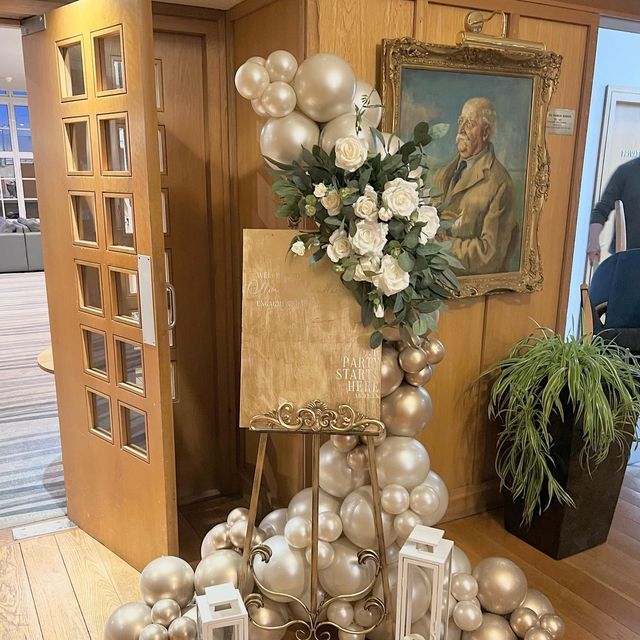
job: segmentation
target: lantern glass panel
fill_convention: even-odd
[[[213,630],[212,640],[238,640],[239,637],[237,631],[236,625],[232,626],[221,627]]]

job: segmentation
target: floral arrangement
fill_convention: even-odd
[[[374,327],[370,342],[372,349],[382,344],[384,327],[397,327],[408,342],[437,328],[432,314],[458,291],[459,285],[453,270],[463,268],[450,249],[450,242],[439,239],[439,233],[443,228],[437,209],[429,204],[428,190],[424,189],[423,177],[428,169],[425,148],[432,140],[428,124],[423,122],[415,127],[412,139],[392,153],[382,133],[372,126],[370,146],[359,129],[352,135],[339,138],[329,154],[316,144],[311,151],[303,148],[301,160],[286,164],[267,158],[277,179],[272,187],[282,202],[277,212],[278,217],[288,217],[294,226],[304,219],[312,219],[319,230],[313,232],[302,232],[292,240],[291,251],[298,256],[310,255],[311,265],[326,258],[332,262],[343,283],[353,294],[361,306],[363,325]]]

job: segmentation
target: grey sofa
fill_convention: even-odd
[[[5,224],[14,221],[2,221],[6,222],[0,230],[0,273],[11,273],[16,272],[43,271],[43,263],[41,243],[41,233],[37,231],[32,231],[20,224]]]

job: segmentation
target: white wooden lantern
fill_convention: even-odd
[[[396,640],[401,640],[411,632],[412,607],[410,582],[415,571],[412,567],[420,568],[428,577],[431,585],[430,623],[428,640],[446,640],[448,628],[448,613],[450,593],[451,561],[454,542],[443,539],[443,530],[417,525],[404,544],[399,554],[396,620]]]
[[[199,640],[248,640],[248,614],[239,591],[230,582],[205,588],[205,594],[196,597]]]

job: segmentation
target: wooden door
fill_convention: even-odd
[[[177,552],[175,470],[162,223],[151,4],[150,0],[80,0],[47,13],[45,30],[23,37],[26,71],[31,108],[35,161],[41,207],[43,246],[69,516],[78,525],[137,568],[158,555]]]

